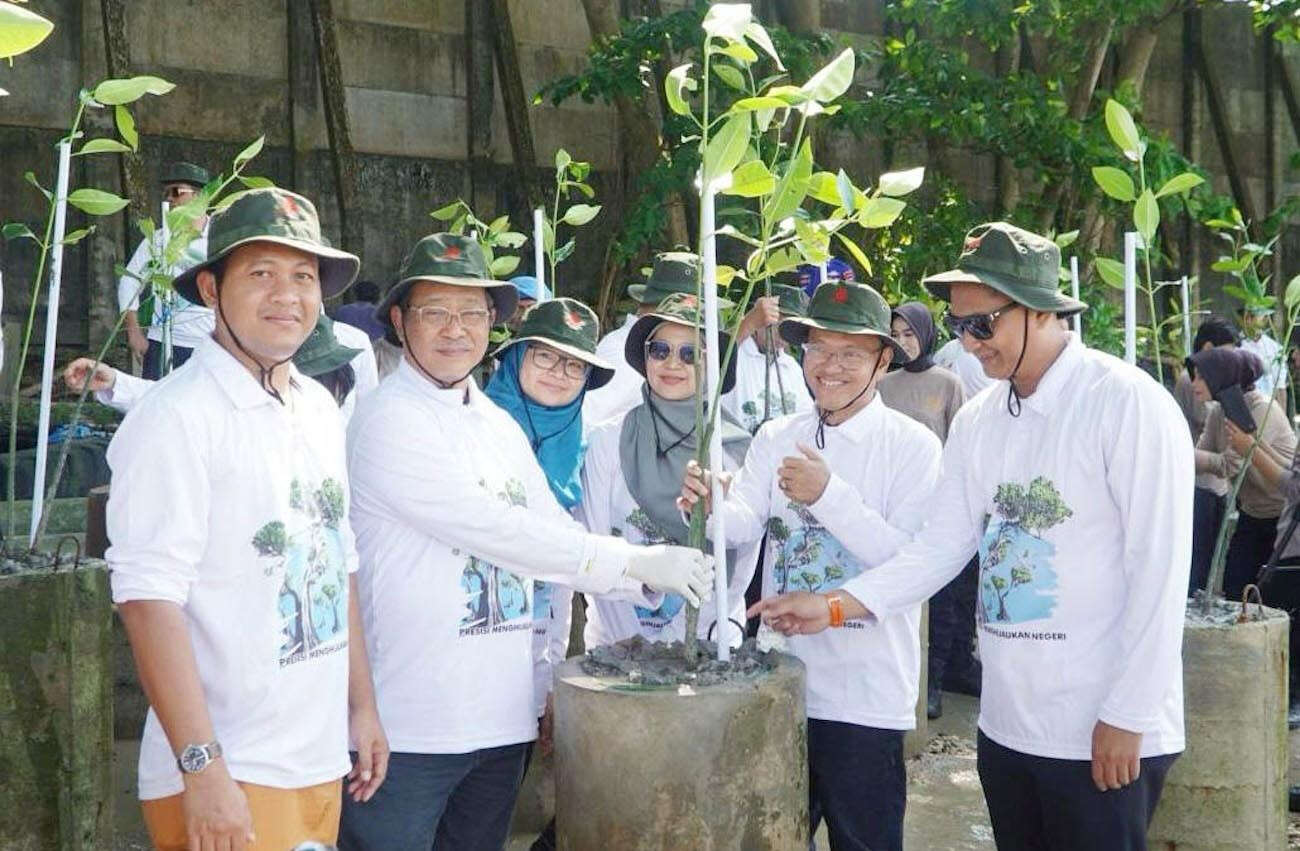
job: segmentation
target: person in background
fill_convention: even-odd
[[[1256,355],[1263,365],[1263,372],[1257,382],[1257,389],[1265,395],[1276,398],[1284,411],[1287,407],[1286,391],[1289,385],[1287,362],[1281,346],[1270,334],[1274,312],[1273,307],[1251,307],[1242,311],[1242,317],[1244,334],[1240,342],[1240,348]]]
[[[992,386],[995,382],[986,375],[979,360],[964,347],[960,339],[953,338],[943,344],[934,355],[934,362],[958,376],[962,383],[967,401],[973,398],[986,387]]]
[[[810,299],[817,288],[823,283],[821,276],[821,266],[816,264],[804,264],[796,267],[796,278],[797,284]],[[855,272],[851,265],[837,257],[830,257],[825,265],[827,281],[855,282],[856,278]]]
[[[1198,441],[1205,425],[1206,415],[1206,404],[1197,397],[1192,387],[1192,378],[1184,363],[1176,378],[1173,393],[1175,398],[1187,419],[1193,442]],[[1209,316],[1199,326],[1193,339],[1191,350],[1193,354],[1215,347],[1233,348],[1237,346],[1240,338],[1236,330],[1227,319],[1217,316]]]
[[[800,365],[788,351],[776,328],[781,319],[802,315],[807,306],[808,298],[800,288],[783,284],[773,284],[773,297],[759,297],[749,314],[757,318],[748,325],[754,329],[742,338],[735,351],[736,379],[735,388],[722,397],[723,408],[753,435],[764,422],[773,418],[811,409],[812,401],[804,381]]]
[[[375,282],[368,280],[359,280],[351,289],[353,301],[336,306],[327,311],[336,322],[340,322],[361,330],[372,341],[382,338],[384,334],[384,328],[374,317],[374,312],[379,296],[379,287]]]
[[[125,325],[129,346],[134,355],[143,361],[143,377],[155,380],[162,377],[164,353],[164,324],[170,321],[172,346],[171,368],[179,367],[189,358],[193,350],[214,332],[214,317],[210,309],[173,293],[169,315],[167,294],[156,291],[144,279],[154,251],[162,250],[162,229],[155,233],[155,245],[152,252],[149,241],[142,240],[129,260],[118,282],[118,308],[126,314]],[[173,208],[191,201],[212,178],[204,168],[185,162],[174,162],[164,168],[161,179],[164,200]],[[174,276],[201,262],[207,254],[207,217],[200,221],[199,233],[184,250],[176,266],[167,271]],[[141,328],[139,313],[142,297],[152,293],[148,328]]]
[[[552,298],[550,289],[544,285],[539,283],[535,277],[530,275],[522,275],[510,279],[510,283],[515,286],[519,296],[519,304],[513,317],[506,323],[512,332],[516,331],[524,316],[531,307],[541,301]]]
[[[1197,474],[1210,474],[1230,483],[1235,481],[1245,457],[1230,444],[1228,430],[1229,421],[1222,404],[1217,401],[1224,390],[1235,387],[1243,391],[1245,402],[1266,452],[1289,466],[1296,450],[1296,437],[1283,408],[1257,386],[1265,367],[1255,355],[1243,349],[1229,348],[1210,348],[1190,356],[1187,364],[1198,399],[1207,405],[1206,424],[1196,448],[1195,467]],[[1280,489],[1251,464],[1236,497],[1238,518],[1227,552],[1223,578],[1223,593],[1229,599],[1239,599],[1246,584],[1251,583],[1271,555],[1285,499]],[[1208,574],[1194,578],[1192,589],[1204,588]]]
[[[932,353],[937,331],[930,310],[922,302],[906,302],[891,313],[891,334],[905,354],[900,367],[880,378],[877,390],[883,402],[889,407],[907,415],[931,430],[941,442],[946,442],[951,421],[966,400],[962,382],[950,371],[934,363]],[[942,691],[946,684],[956,691],[978,696],[981,678],[979,664],[974,655],[975,626],[974,615],[977,590],[978,559],[973,559],[962,572],[931,598],[928,626],[929,638],[927,677],[927,717],[934,719],[942,716]]]

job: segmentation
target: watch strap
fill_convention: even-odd
[[[833,593],[824,595],[828,605],[829,611],[829,626],[833,628],[838,628],[843,626],[845,621],[842,604],[842,598],[839,594]]]

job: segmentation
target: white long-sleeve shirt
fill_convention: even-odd
[[[948,369],[958,376],[964,387],[967,400],[973,399],[978,393],[995,382],[984,373],[982,365],[977,358],[966,350],[959,339],[953,339],[944,344],[934,355],[935,363]]]
[[[1255,388],[1267,396],[1272,396],[1279,387],[1285,389],[1289,387],[1287,360],[1281,345],[1265,331],[1257,339],[1243,338],[1239,347],[1259,357],[1264,366],[1263,374],[1255,381]]]
[[[533,740],[537,735],[533,639],[535,577],[585,591],[620,592],[652,604],[640,585],[624,577],[633,546],[621,540],[589,534],[557,503],[519,425],[472,385],[465,390],[439,390],[404,359],[396,371],[359,402],[348,433],[348,459],[353,491],[352,519],[361,560],[358,586],[379,711],[392,749],[399,752],[459,753]]]
[[[736,382],[732,391],[722,396],[721,403],[724,409],[752,433],[764,422],[764,391],[768,396],[767,408],[769,419],[813,409],[813,404],[799,363],[783,349],[777,352],[775,364],[769,367],[767,355],[760,350],[752,337],[747,337],[738,345],[734,356],[736,360]]]
[[[596,355],[615,367],[615,375],[604,387],[586,393],[583,404],[583,417],[584,429],[589,431],[601,423],[624,414],[642,402],[641,389],[644,379],[625,359],[625,344],[631,328],[638,318],[635,314],[629,314],[621,326],[610,331],[598,342]]]
[[[214,331],[215,317],[212,310],[201,304],[195,304],[172,292],[172,345],[188,348],[197,348]],[[149,262],[151,255],[148,241],[142,240],[126,265],[127,273],[118,280],[118,302],[120,311],[139,309],[139,296],[143,289],[140,280]],[[201,233],[187,245],[178,263],[167,272],[174,277],[206,259],[207,250],[207,224]],[[164,318],[160,302],[155,298],[153,314],[145,331],[149,340],[163,341],[162,322]],[[163,232],[157,231],[154,238],[157,246],[161,248]]]
[[[759,430],[723,504],[728,541],[755,541],[768,534],[763,571],[763,596],[798,590],[825,592],[839,588],[856,576],[870,576],[919,530],[930,510],[933,487],[940,469],[941,448],[937,437],[914,420],[885,406],[878,396],[845,423],[825,429],[825,447],[819,452],[832,473],[821,498],[807,507],[790,501],[780,489],[776,472],[786,457],[803,457],[798,445],[815,448],[817,414],[810,412],[774,419]],[[878,620],[848,622],[844,628],[790,638],[790,649],[806,664],[807,717],[880,728],[906,730],[914,727],[920,663],[920,599],[899,607],[897,616]]]
[[[986,735],[1005,747],[1046,758],[1090,760],[1092,734],[1096,721],[1142,734],[1142,756],[1176,753],[1184,748],[1181,651],[1191,535],[1193,452],[1186,424],[1172,396],[1141,371],[1109,355],[1089,349],[1072,336],[1015,418],[1006,408],[1007,382],[967,403],[956,416],[944,453],[943,475],[927,508],[928,522],[914,541],[882,567],[851,580],[843,587],[883,622],[927,598],[955,576],[977,550],[981,556],[977,618],[984,675],[979,726]]]

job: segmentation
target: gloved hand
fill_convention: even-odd
[[[714,572],[714,558],[693,548],[669,545],[656,545],[647,547],[638,547],[636,552],[629,560],[626,575],[659,592],[680,594],[692,606],[698,607],[711,597]]]

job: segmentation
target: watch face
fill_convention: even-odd
[[[183,750],[179,758],[180,768],[187,773],[196,773],[203,770],[210,761],[209,754],[205,748],[195,745],[190,745]]]

